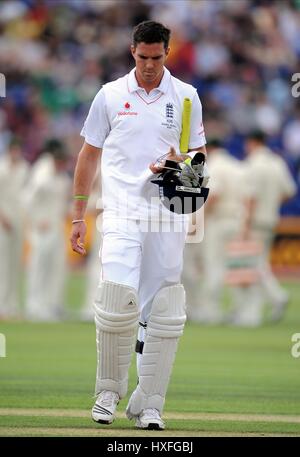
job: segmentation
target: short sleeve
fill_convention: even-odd
[[[105,96],[102,88],[97,94],[92,103],[80,135],[84,137],[86,142],[91,145],[98,148],[102,148],[105,141],[110,131],[110,126],[106,110],[106,105]]]
[[[202,107],[197,91],[192,100],[191,126],[190,134],[189,149],[193,149],[195,148],[204,146],[206,143],[204,128],[202,118]]]
[[[296,194],[297,188],[293,178],[290,172],[286,163],[282,160],[281,163],[281,181],[282,193],[284,197],[288,197],[290,198],[294,196]]]
[[[220,167],[216,166],[213,164],[209,164],[210,179],[208,185],[210,189],[210,194],[216,196],[220,195],[222,192],[222,182],[224,182],[224,174]]]

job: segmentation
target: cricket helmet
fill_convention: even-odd
[[[209,190],[206,186],[208,179],[207,170],[205,166],[205,156],[201,153],[197,153],[193,159],[189,159],[183,163],[179,163],[174,161],[166,160],[164,164],[162,173],[159,174],[158,178],[150,181],[159,186],[159,196],[162,203],[166,208],[172,212],[179,214],[188,214],[193,213],[200,209],[207,199]]]

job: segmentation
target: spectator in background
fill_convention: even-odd
[[[293,159],[298,162],[300,159],[300,106],[294,112],[292,117],[285,127],[283,131],[283,143],[285,150],[289,155]]]
[[[58,320],[63,316],[64,288],[66,272],[64,220],[67,214],[71,191],[71,181],[66,171],[68,163],[68,155],[63,143],[54,138],[47,142],[44,149],[45,153],[36,163],[32,169],[31,178],[27,191],[27,212],[29,216],[28,224],[29,228],[29,240],[31,247],[30,257],[28,267],[28,283],[25,309],[27,319],[35,321],[52,321]]]
[[[21,142],[16,138],[12,138],[7,153],[0,157],[0,192],[1,196],[0,203],[0,279],[0,318],[14,318],[19,316],[21,311],[19,294],[20,290],[20,277],[22,261],[22,254],[24,227],[23,199],[25,186],[29,171],[29,167],[22,156]]]

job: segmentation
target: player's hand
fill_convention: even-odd
[[[86,226],[85,222],[78,222],[73,224],[72,223],[72,227],[70,239],[71,246],[73,251],[81,255],[85,255],[86,251],[84,245],[85,238],[87,229],[86,230]]]
[[[184,158],[180,155],[177,154],[175,148],[171,146],[169,151],[166,157],[165,156],[165,161],[158,165],[156,161],[156,163],[151,163],[149,167],[153,174],[161,173],[163,171],[163,167],[166,160],[172,160],[170,161],[180,162],[184,161]]]

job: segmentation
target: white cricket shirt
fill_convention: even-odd
[[[19,221],[24,216],[23,205],[23,195],[29,171],[29,166],[23,158],[13,165],[12,164],[7,154],[0,158],[0,191],[1,195],[0,206],[0,212],[12,223]]]
[[[268,147],[260,147],[247,158],[246,162],[248,170],[247,171],[256,201],[253,219],[254,226],[269,229],[273,229],[279,218],[279,212],[283,198],[291,198],[296,192],[296,185],[286,164],[282,158],[274,153]]]
[[[71,191],[71,182],[69,176],[65,173],[60,173],[56,172],[53,157],[49,154],[43,154],[32,167],[31,171],[30,180],[27,186],[25,202],[30,214],[31,229],[39,229],[39,225],[46,222],[51,230],[60,229],[63,221],[68,209]]]
[[[195,88],[172,76],[166,67],[160,85],[147,94],[145,90],[139,87],[135,75],[135,67],[130,73],[114,81],[104,85],[93,100],[90,110],[81,133],[87,143],[93,146],[103,149],[101,163],[102,187],[102,194],[104,210],[104,217],[116,217],[145,220],[153,219],[159,212],[158,207],[170,219],[170,212],[159,203],[158,186],[150,181],[156,178],[149,169],[149,165],[168,152],[172,145],[179,154],[179,146],[181,130],[183,101],[185,97],[189,97],[192,101],[191,128],[189,148],[195,148],[203,146],[206,142],[202,120],[202,107]]]
[[[209,169],[210,179],[209,181],[210,195],[218,197],[217,201],[205,217],[217,224],[225,220],[236,221],[238,224],[245,215],[245,200],[251,196],[251,190],[247,184],[247,177],[245,164],[232,156],[224,149],[218,148],[208,155],[207,162]]]

